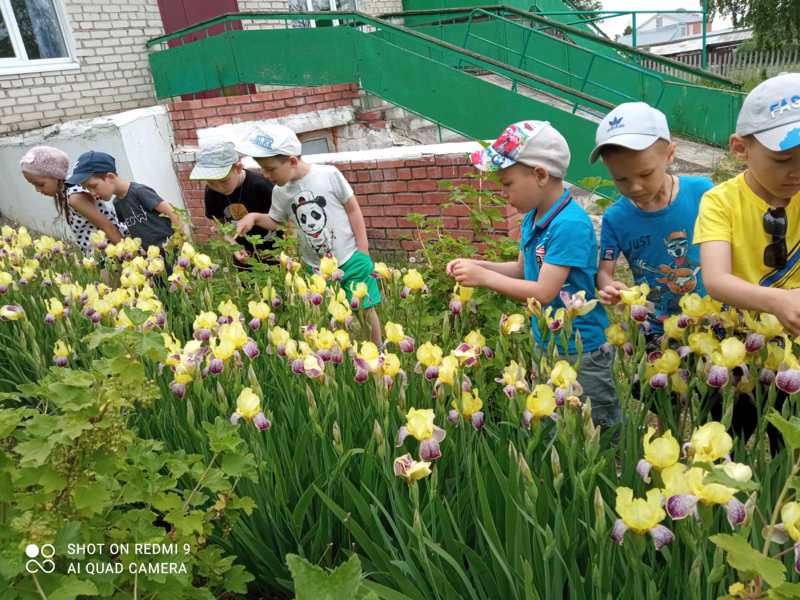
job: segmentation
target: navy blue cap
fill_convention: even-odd
[[[80,155],[71,173],[65,182],[70,185],[79,185],[83,183],[93,175],[103,173],[116,173],[116,163],[114,158],[107,153],[95,151],[89,151]]]

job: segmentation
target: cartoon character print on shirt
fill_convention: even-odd
[[[300,191],[291,202],[291,206],[297,224],[311,247],[321,257],[332,253],[334,237],[333,233],[328,226],[328,219],[325,207],[327,203],[324,196],[316,196],[310,191]]]
[[[663,312],[675,312],[677,305],[677,298],[694,291],[697,286],[697,277],[700,267],[692,267],[688,259],[689,247],[688,233],[684,230],[673,232],[663,240],[667,253],[671,259],[671,264],[662,264],[655,268],[649,265],[642,259],[637,260],[635,266],[641,271],[646,271],[660,275],[655,281],[666,286],[673,295],[657,293],[658,297],[652,299],[659,305]]]

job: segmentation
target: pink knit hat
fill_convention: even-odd
[[[24,155],[20,161],[20,166],[23,172],[37,176],[51,177],[58,180],[66,180],[69,169],[69,160],[67,154],[56,148],[48,146],[35,146]]]

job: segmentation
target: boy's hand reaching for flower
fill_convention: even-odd
[[[628,286],[619,281],[613,281],[603,288],[598,290],[598,297],[602,304],[612,305],[618,303],[620,299],[620,290],[627,290]]]
[[[248,213],[237,222],[236,231],[235,237],[239,237],[246,234],[254,227],[256,218],[256,213]]]
[[[461,285],[467,287],[485,287],[487,276],[491,271],[469,260],[458,259],[448,264],[448,271],[455,280]]]
[[[791,335],[796,336],[800,336],[800,288],[787,290],[786,291],[788,301],[779,303],[775,308],[774,315]]]

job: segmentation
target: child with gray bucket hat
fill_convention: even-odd
[[[268,212],[271,206],[273,184],[258,173],[245,169],[232,142],[221,142],[203,147],[198,151],[196,163],[189,178],[196,181],[203,181],[206,186],[204,198],[205,214],[207,218],[224,223],[237,222],[250,212],[262,213]],[[255,227],[249,233],[253,236],[261,236],[261,241],[255,245],[243,239],[244,249],[236,250],[233,255],[235,264],[239,267],[243,267],[250,257],[269,260],[277,232]]]

